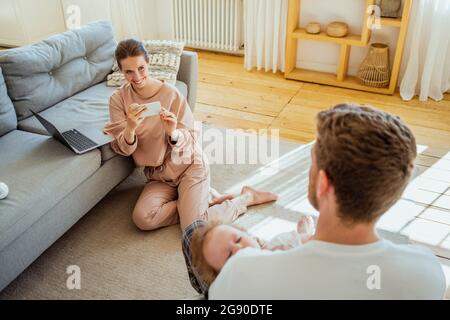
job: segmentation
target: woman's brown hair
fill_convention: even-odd
[[[115,57],[117,62],[120,69],[122,69],[121,60],[131,57],[143,56],[148,64],[150,60],[149,55],[144,46],[143,42],[133,39],[129,39],[119,42],[115,52]]]

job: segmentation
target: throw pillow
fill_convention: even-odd
[[[149,76],[170,84],[175,85],[180,64],[181,57],[184,47],[184,43],[180,42],[164,40],[151,40],[147,41],[143,41],[145,48],[148,52],[150,57],[149,66]],[[116,61],[113,67],[113,73],[107,76],[107,86],[120,86],[126,83],[125,78],[121,72]]]

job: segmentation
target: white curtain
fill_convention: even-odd
[[[144,18],[143,16],[144,8],[142,0],[110,0],[111,15],[111,19],[115,29],[117,40],[121,40],[129,38],[134,38],[142,40],[145,38],[144,35]]]
[[[244,0],[244,17],[245,49],[245,68],[250,71],[254,66],[259,70],[264,69],[266,72],[271,70],[275,73],[279,70],[284,72],[285,62],[285,46],[287,14],[287,0]]]
[[[419,95],[420,101],[426,101],[429,97],[438,101],[443,99],[443,93],[450,89],[450,0],[414,0],[413,5],[408,32],[408,36],[403,59],[403,65],[404,73],[400,87],[400,91],[401,97],[405,100],[411,100],[415,95]]]

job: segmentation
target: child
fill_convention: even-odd
[[[312,217],[308,216],[303,216],[299,221],[297,227],[297,231],[283,233],[266,243],[260,239],[250,235],[245,229],[225,223],[219,220],[213,220],[195,230],[192,236],[192,242],[190,247],[192,256],[192,264],[196,271],[203,281],[208,287],[213,282],[228,259],[241,249],[249,247],[258,248],[265,250],[287,250],[298,246],[308,241],[314,233],[314,223]]]

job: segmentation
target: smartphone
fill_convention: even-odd
[[[146,111],[142,114],[146,117],[149,117],[159,115],[161,111],[161,106],[160,102],[153,102],[148,104],[147,105],[147,111]]]
[[[153,103],[149,103],[145,106],[147,106],[147,110],[143,113],[144,117],[149,117],[159,115],[161,111],[161,106],[160,102],[151,102]],[[140,108],[138,107],[142,106],[137,104],[132,107],[136,108]]]
[[[158,100],[157,102],[152,102],[148,104],[147,105],[147,111],[144,112],[144,116],[148,117],[159,116],[159,115],[161,112],[161,104]]]

